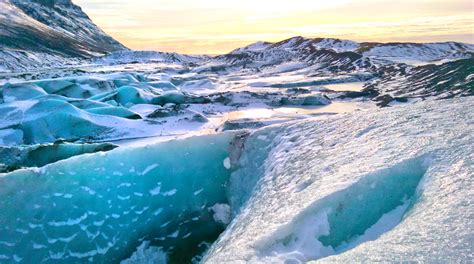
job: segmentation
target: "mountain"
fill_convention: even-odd
[[[264,42],[258,42],[223,55],[217,56],[213,59],[214,64],[222,64],[227,66],[226,68],[234,69],[239,68],[261,70],[281,65],[290,64],[296,62],[305,64],[301,67],[312,66],[314,71],[322,70],[325,71],[353,71],[362,68],[370,68],[372,64],[370,60],[353,51],[358,47],[357,43],[350,41],[344,41],[333,39],[306,39],[302,37],[295,37],[286,40],[274,43]]]
[[[335,76],[351,75],[362,81],[372,80],[364,85],[362,93],[347,93],[342,97],[369,96],[380,106],[386,106],[394,101],[405,102],[412,98],[424,99],[429,98],[441,99],[461,96],[474,95],[474,70],[473,63],[474,45],[455,42],[427,43],[358,43],[353,41],[327,38],[311,38],[295,37],[275,43],[265,42],[259,42],[235,50],[227,54],[214,57],[207,63],[208,67],[204,67],[204,71],[212,71],[221,73],[239,71],[250,73],[256,73],[262,76],[280,75],[285,73],[292,75],[305,75],[307,79],[315,77],[328,77],[333,80]],[[285,83],[269,86],[276,87],[294,87],[321,84],[325,80],[290,83]]]
[[[421,44],[415,43],[358,43],[353,41],[327,38],[311,38],[296,37],[274,43],[266,42],[258,42],[242,48],[237,49],[227,54],[218,56],[213,59],[217,63],[226,64],[228,68],[251,68],[260,69],[293,62],[303,62],[310,66],[316,71],[354,71],[358,70],[371,71],[384,66],[400,63],[417,66],[426,64],[439,63],[471,57],[472,52],[474,52],[474,45],[454,42],[434,43]]]
[[[0,54],[3,59],[0,63],[0,70],[9,70],[26,69],[41,66],[52,66],[56,64],[68,64],[79,60],[102,55],[127,48],[109,36],[93,23],[80,7],[67,0],[0,0]]]
[[[472,52],[474,52],[474,45],[470,44],[455,42],[441,42],[437,43],[361,43],[359,48],[355,51],[382,64],[401,63],[417,66],[425,64],[438,64],[459,59],[471,57]]]
[[[474,58],[462,59],[445,63],[440,65],[432,64],[414,67],[406,65],[388,66],[384,67],[379,70],[380,77],[365,86],[365,92],[369,91],[377,96],[373,99],[383,106],[395,100],[401,101],[405,101],[409,98],[422,98],[435,97],[438,99],[445,99],[455,97],[474,95]]]

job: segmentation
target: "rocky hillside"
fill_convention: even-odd
[[[70,63],[82,58],[88,58],[103,55],[115,51],[127,49],[123,45],[109,36],[94,24],[81,8],[74,4],[69,0],[0,0],[0,54],[2,58],[0,62],[0,71],[17,70],[26,69],[41,66],[51,66]],[[63,61],[66,57],[68,61]],[[75,58],[71,62],[70,58]]]
[[[423,99],[433,97],[440,99],[445,99],[455,97],[470,96],[474,95],[474,58],[462,59],[445,63],[440,65],[432,64],[415,67],[404,65],[387,66],[380,69],[379,72],[380,77],[367,84],[364,91],[375,95],[374,99],[380,106],[384,106],[394,101],[399,101],[403,102],[411,98]]]

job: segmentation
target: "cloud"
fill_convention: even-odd
[[[231,0],[227,1],[217,0],[140,0],[130,1],[108,0],[75,0],[90,16],[95,22],[107,32],[130,47],[137,49],[152,49],[190,53],[221,53],[258,40],[275,41],[297,35],[312,37],[334,37],[366,41],[395,41],[458,40],[472,42],[474,23],[472,16],[473,8],[471,0],[401,0],[397,1],[377,0],[291,0]]]

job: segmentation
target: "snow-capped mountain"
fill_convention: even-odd
[[[314,71],[348,71],[357,70],[360,68],[370,68],[372,65],[369,59],[365,58],[360,54],[354,52],[358,47],[357,43],[350,41],[345,41],[334,39],[306,39],[302,37],[296,37],[275,43],[263,42],[259,42],[233,51],[227,54],[218,56],[213,59],[214,64],[225,64],[229,68],[247,68],[260,70],[271,67],[295,62],[304,63],[308,66],[312,67]]]
[[[258,51],[267,50],[282,49],[286,50],[311,49],[330,49],[336,51],[336,52],[353,51],[359,48],[360,45],[356,42],[347,40],[343,40],[330,38],[316,38],[312,39],[299,36],[288,39],[274,43],[268,42],[258,42],[242,48],[236,49],[230,53],[235,54],[241,53],[247,51]]]
[[[264,42],[258,42],[242,48],[237,49],[227,54],[215,57],[215,61],[226,64],[230,67],[259,68],[271,67],[280,64],[295,61],[304,62],[318,70],[338,71],[357,70],[373,70],[377,67],[398,63],[402,63],[416,66],[434,63],[440,63],[465,58],[469,58],[474,50],[474,45],[454,42],[420,44],[416,43],[358,43],[353,41],[328,38],[319,38],[311,39],[300,37],[296,37],[274,43]]]
[[[45,66],[68,64],[72,63],[69,58],[87,58],[103,55],[113,51],[126,49],[124,46],[109,36],[94,24],[81,8],[74,4],[69,0],[0,0],[0,54],[3,58],[0,62],[0,70],[13,70],[33,68],[40,66]]]

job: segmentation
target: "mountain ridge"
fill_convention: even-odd
[[[22,70],[53,65],[65,65],[81,61],[81,60],[103,55],[115,51],[127,49],[124,45],[115,40],[94,24],[81,8],[69,0],[36,0],[32,1],[20,0],[0,0],[0,54],[3,59],[0,63],[0,71],[14,71],[18,69]]]
[[[407,59],[418,60],[419,64],[425,64],[445,59],[461,59],[471,57],[470,53],[474,53],[474,44],[463,43],[450,41],[446,42],[420,43],[406,42],[390,42],[386,43],[372,42],[359,42],[334,38],[306,38],[298,36],[276,42],[257,42],[234,50],[226,54],[217,56],[217,58],[231,57],[236,55],[249,54],[255,58],[261,58],[269,55],[269,53],[282,52],[296,52],[308,56],[322,50],[331,50],[337,53],[351,52],[367,58],[374,59],[380,64],[401,63],[405,63],[410,64]],[[254,48],[258,45],[258,49]]]
[[[310,44],[319,44],[319,48],[329,48],[334,49],[335,45],[340,47],[345,45],[347,48],[343,51],[354,51],[358,53],[362,53],[375,47],[386,46],[414,46],[450,44],[457,46],[461,50],[474,50],[474,44],[452,41],[430,42],[358,42],[356,41],[338,38],[322,37],[309,38],[301,36],[295,36],[277,42],[259,41],[236,49],[228,53],[235,53],[244,50],[248,47],[252,47],[257,44],[261,45],[265,45],[269,48],[283,47],[288,44],[293,47],[302,46]]]

